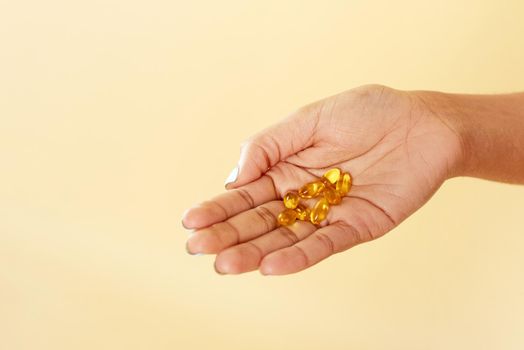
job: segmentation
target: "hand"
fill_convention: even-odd
[[[428,107],[427,96],[421,92],[400,91],[377,85],[369,85],[347,91],[304,107],[277,124],[253,136],[243,144],[236,182],[227,185],[228,191],[187,211],[183,219],[184,227],[196,230],[187,243],[188,253],[216,254],[215,269],[220,273],[240,273],[259,269],[262,274],[289,274],[305,269],[335,253],[341,252],[357,244],[377,238],[391,230],[426,202],[447,178],[454,176],[462,154],[461,140],[455,130]],[[331,207],[328,217],[319,227],[307,222],[298,222],[294,225],[277,227],[276,216],[284,208],[280,198],[289,190],[295,189],[321,175],[326,170],[334,167],[349,172],[353,179],[352,189],[339,205]]]

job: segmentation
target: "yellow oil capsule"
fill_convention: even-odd
[[[301,204],[299,204],[295,209],[297,216],[298,219],[304,221],[304,220],[308,220],[310,213],[311,210],[305,206]]]
[[[297,193],[293,192],[288,192],[284,195],[283,200],[285,207],[291,209],[295,209],[299,203],[300,202],[300,198]]]
[[[279,214],[277,219],[279,224],[284,226],[289,225],[291,225],[296,222],[297,217],[297,213],[295,210],[291,209],[286,209]]]
[[[329,205],[328,201],[324,198],[321,198],[315,205],[311,211],[310,216],[310,222],[316,225],[319,224],[324,220],[325,220],[329,211]]]
[[[307,198],[305,199],[313,198],[319,195],[323,190],[325,186],[325,185],[322,181],[318,180],[317,181],[311,182],[303,186],[299,189],[298,193],[301,198]]]
[[[344,173],[340,178],[336,184],[336,189],[340,196],[345,196],[349,191],[352,185],[352,181],[351,177],[349,173]]]
[[[340,204],[342,199],[340,194],[339,193],[333,186],[329,185],[327,186],[326,186],[323,192],[325,198],[328,202],[331,205],[335,205]]]
[[[327,179],[331,184],[336,184],[340,177],[341,173],[340,169],[336,168],[333,168],[324,173],[323,178]]]

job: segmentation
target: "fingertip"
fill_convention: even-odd
[[[216,235],[210,234],[207,232],[202,232],[193,234],[189,237],[186,243],[186,249],[189,254],[196,254],[200,253],[205,254],[216,254],[220,248],[221,243],[219,239]]]
[[[189,230],[194,229],[198,227],[198,215],[195,215],[194,212],[196,208],[187,209],[182,218],[182,225],[184,228]]]
[[[225,275],[226,273],[221,271],[217,265],[217,261],[215,259],[214,268],[215,272],[220,275]]]
[[[205,206],[197,205],[187,210],[184,214],[182,219],[182,223],[183,227],[189,230],[202,228],[210,225],[210,216],[212,217],[214,214],[214,212],[210,212],[211,209]]]
[[[290,273],[292,272],[285,272],[274,266],[270,264],[266,264],[268,265],[261,266],[259,269],[259,273],[263,276],[276,276],[285,275]]]
[[[307,263],[301,255],[297,255],[290,247],[272,253],[266,256],[262,261],[259,269],[261,274],[266,275],[284,275],[294,273],[303,270],[307,265]]]
[[[260,258],[258,255],[254,255],[249,246],[243,245],[231,247],[220,252],[217,256],[215,262],[217,268],[221,271],[230,274],[238,274],[257,270],[259,266]]]
[[[240,158],[237,167],[238,170],[237,177],[233,183],[227,187],[236,188],[248,184],[258,179],[273,166],[272,165],[277,163],[279,159],[274,160],[275,156],[269,153],[266,147],[260,145],[254,141],[246,142],[242,148]]]
[[[279,275],[278,260],[279,260],[278,253],[272,253],[264,257],[260,263],[259,272],[263,275]]]
[[[182,216],[181,221],[181,225],[187,230],[191,230],[193,227],[190,226],[191,222],[187,220],[188,213],[192,210],[190,209],[186,209]]]
[[[186,252],[191,255],[195,255],[199,253],[197,253],[193,252],[190,247],[189,244],[189,240],[187,240],[185,246]]]
[[[233,187],[235,182],[238,180],[239,174],[239,165],[237,165],[230,173],[226,179],[224,184],[224,188],[229,189]]]
[[[242,272],[241,268],[241,264],[242,260],[240,254],[234,250],[229,249],[219,253],[215,260],[215,269],[218,273],[225,274],[238,274]]]
[[[273,274],[272,271],[271,267],[267,264],[264,264],[259,267],[259,273],[264,276],[271,275]]]
[[[205,254],[203,253],[197,252],[193,252],[189,247],[188,243],[190,242],[186,241],[186,245],[185,248],[187,253],[194,256],[201,256]]]
[[[226,183],[224,187],[227,190],[231,190],[237,188],[239,185],[236,183]]]

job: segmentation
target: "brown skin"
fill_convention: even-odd
[[[515,183],[524,183],[524,94],[490,96],[446,94],[426,91],[401,91],[378,85],[368,85],[347,91],[303,107],[279,123],[253,136],[243,144],[237,181],[227,185],[227,192],[187,210],[183,218],[183,226],[196,230],[187,241],[188,253],[216,254],[215,268],[218,273],[236,274],[258,269],[263,274],[288,274],[303,270],[334,254],[348,249],[353,246],[379,237],[391,230],[424,204],[447,179],[456,176],[474,176]],[[332,207],[326,220],[318,227],[306,222],[300,222],[288,227],[277,227],[275,218],[283,208],[281,197],[289,190],[296,189],[334,166],[351,173],[354,186],[339,206]]]
[[[438,92],[420,91],[415,93],[421,97],[430,113],[439,116],[449,124],[460,136],[464,155],[457,175],[477,177],[508,183],[524,184],[524,93],[488,95],[447,94]]]

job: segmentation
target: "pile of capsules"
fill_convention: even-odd
[[[343,173],[337,167],[329,170],[320,178],[301,187],[297,192],[291,191],[286,193],[282,199],[286,208],[278,215],[277,221],[281,225],[290,225],[296,222],[297,219],[304,221],[309,221],[317,226],[327,217],[330,207],[341,203],[342,199],[350,190],[352,183],[352,179],[349,173]],[[317,197],[321,197],[311,209],[300,201],[307,200]]]

